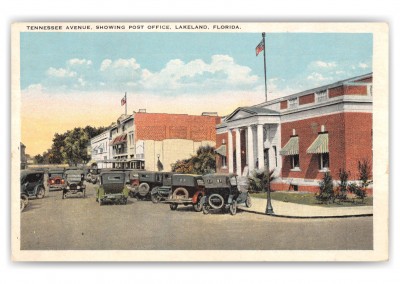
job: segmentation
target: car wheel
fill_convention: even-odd
[[[159,198],[158,194],[152,194],[151,197],[151,201],[155,204],[159,203],[160,201],[160,196]]]
[[[203,208],[203,214],[207,215],[208,213],[209,215],[210,209],[209,205],[204,205]]]
[[[252,200],[250,195],[248,195],[245,203],[246,207],[250,208],[252,205]]]
[[[193,207],[196,212],[198,212],[202,211],[203,206],[200,202],[201,196],[200,196],[195,204],[193,204]]]
[[[237,212],[237,204],[236,200],[233,200],[232,203],[229,208],[231,215],[235,215]]]
[[[25,208],[28,204],[29,200],[29,199],[27,195],[26,194],[22,194],[21,196],[21,200],[23,200]]]
[[[178,188],[173,192],[172,197],[174,199],[187,199],[189,197],[189,193],[188,193],[187,189],[183,188],[184,187],[180,187]]]
[[[145,197],[147,196],[150,190],[150,188],[149,184],[145,183],[141,183],[138,188],[138,192],[140,196],[144,198]]]
[[[172,210],[176,210],[178,206],[178,204],[170,204],[170,209]]]
[[[45,195],[45,189],[42,187],[41,186],[38,190],[36,197],[39,199],[42,199]]]

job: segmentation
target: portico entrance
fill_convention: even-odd
[[[225,119],[217,128],[217,135],[227,133],[227,148],[228,172],[240,175],[251,173],[254,169],[263,170],[268,163],[271,169],[280,169],[280,158],[277,158],[276,153],[271,156],[271,150],[280,151],[280,119],[279,112],[264,108],[258,107],[240,107]]]

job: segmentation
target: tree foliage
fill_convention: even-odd
[[[206,146],[202,146],[197,150],[195,155],[187,159],[179,160],[175,163],[171,164],[172,172],[191,174],[197,174],[202,175],[206,174],[215,173],[216,167],[215,152],[215,148],[211,146],[207,145]]]
[[[40,164],[57,164],[66,163],[72,165],[76,165],[79,163],[86,163],[91,159],[87,152],[87,146],[91,138],[98,135],[106,130],[106,127],[100,127],[98,128],[90,126],[83,127],[85,128],[78,127],[60,134],[55,132],[52,142],[53,141],[51,148],[49,149],[41,155],[39,154],[34,157],[35,163]]]
[[[265,192],[267,185],[269,180],[269,182],[273,181],[275,178],[273,174],[274,174],[274,170],[270,170],[269,175],[269,179],[268,178],[268,174],[266,170],[253,170],[249,176],[250,191],[255,192]]]
[[[333,181],[332,177],[329,172],[325,172],[324,175],[323,179],[319,182],[319,186],[320,190],[319,189],[319,194],[316,195],[317,200],[321,201],[323,203],[329,203],[334,201],[334,188]]]

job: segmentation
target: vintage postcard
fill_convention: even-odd
[[[388,261],[389,176],[388,141],[388,61],[389,26],[384,23],[150,23],[66,23],[14,23],[12,27],[12,257],[15,261]]]

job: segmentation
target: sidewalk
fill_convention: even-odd
[[[274,213],[273,217],[274,216],[280,217],[295,218],[339,218],[357,216],[373,216],[373,206],[364,206],[342,207],[328,207],[305,205],[299,204],[280,201],[272,200],[272,205]],[[267,199],[256,198],[252,197],[252,205],[249,209],[245,206],[239,206],[240,209],[246,211],[259,214],[265,214],[267,203]]]

